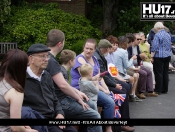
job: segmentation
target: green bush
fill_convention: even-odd
[[[1,41],[4,42],[17,42],[19,47],[20,48],[25,51],[27,51],[28,47],[32,44],[37,43],[41,43],[45,44],[46,42],[46,36],[48,32],[52,29],[58,29],[62,30],[65,34],[66,37],[65,48],[71,48],[76,42],[80,40],[84,40],[91,37],[93,38],[97,38],[97,39],[101,37],[101,31],[95,28],[94,28],[90,25],[90,21],[85,18],[85,17],[68,13],[66,13],[60,9],[59,8],[58,4],[54,3],[46,4],[35,3],[30,5],[26,3],[19,7],[12,6],[11,8],[12,12],[7,23],[3,25],[5,26],[3,28],[3,33],[0,37]]]
[[[76,41],[78,42],[73,45],[73,47],[72,45],[70,49],[74,51],[74,53],[75,51],[77,55],[81,53],[82,53],[83,49],[83,47],[85,40],[78,40],[80,41]]]
[[[4,24],[10,14],[11,8],[10,9],[11,1],[9,0],[1,0],[0,3],[0,26],[3,25],[3,22]]]

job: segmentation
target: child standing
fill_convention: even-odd
[[[99,82],[95,81],[92,81],[93,71],[93,70],[92,66],[87,63],[86,64],[82,64],[80,68],[80,72],[81,78],[79,80],[79,85],[80,91],[84,93],[94,102],[96,107],[95,109],[97,110],[97,98],[98,92],[99,90],[97,86],[98,86],[97,83]]]

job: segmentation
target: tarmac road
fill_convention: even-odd
[[[169,75],[170,80],[169,85],[169,90],[167,94],[162,94],[157,97],[148,97],[141,102],[130,102],[130,117],[133,118],[143,118],[141,119],[149,118],[174,118],[175,120],[175,73],[172,73],[170,74]],[[133,126],[135,127],[135,131],[133,132],[175,132],[175,126]]]

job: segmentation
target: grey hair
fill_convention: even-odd
[[[139,34],[140,36],[145,35],[144,32],[139,32]]]
[[[156,22],[154,26],[155,29],[164,29],[165,27],[162,22]]]

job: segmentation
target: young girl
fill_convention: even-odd
[[[9,51],[8,52],[4,57],[1,64],[0,69],[0,117],[1,119],[16,118],[21,118],[21,111],[24,93],[24,88],[26,76],[26,71],[28,62],[28,58],[27,54],[22,51],[18,49],[13,49]],[[37,132],[37,131],[32,129],[28,126],[0,126],[0,131],[3,132],[9,132],[13,131],[18,132]]]

